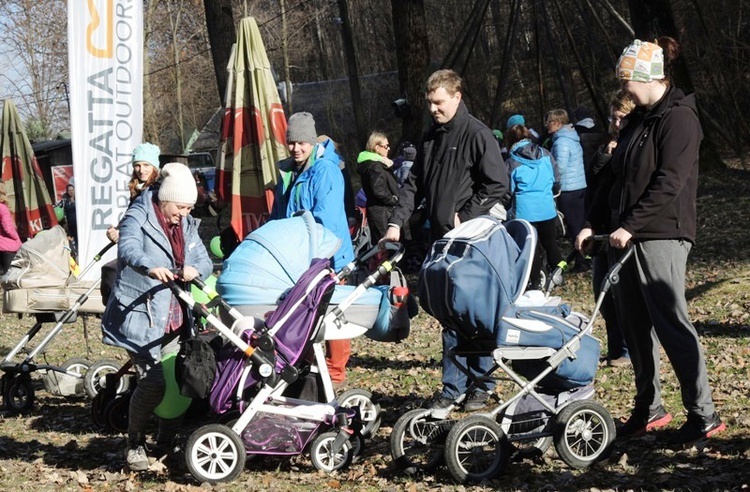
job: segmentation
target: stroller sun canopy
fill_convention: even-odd
[[[316,258],[330,258],[340,248],[341,240],[332,232],[316,222],[310,212],[304,212],[298,216],[270,221],[248,235],[224,262],[221,274],[217,282],[217,290],[228,303],[234,305],[246,305],[275,304],[280,294],[293,287],[295,283],[310,266],[312,260]]]

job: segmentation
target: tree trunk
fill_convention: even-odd
[[[425,114],[424,87],[430,60],[430,53],[423,0],[391,0],[391,4],[399,79],[402,98],[408,102],[409,110],[402,113],[402,141],[406,140],[415,143],[420,142],[426,118]]]
[[[359,148],[364,149],[368,136],[362,102],[359,75],[356,47],[355,47],[347,0],[338,0],[338,3],[342,20],[342,36],[345,55],[347,62],[347,68],[353,109],[357,133],[357,137]]]
[[[669,0],[628,0],[635,37],[642,40],[652,41],[660,36],[670,36],[680,41],[671,6]],[[724,168],[725,165],[719,156],[719,152],[714,143],[710,125],[705,124],[700,104],[697,107],[705,134],[701,147],[700,161],[702,170]],[[675,61],[672,77],[674,83],[688,93],[694,91],[692,80],[684,57],[680,56]]]
[[[236,40],[236,33],[232,10],[232,0],[204,0],[204,6],[207,28],[217,83],[218,105],[221,105],[228,78],[227,68],[232,46]]]

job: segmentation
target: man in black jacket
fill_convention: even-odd
[[[508,190],[508,177],[497,141],[488,127],[471,115],[462,100],[463,82],[459,75],[451,70],[438,70],[429,77],[426,84],[426,97],[433,124],[423,138],[417,158],[401,191],[399,202],[395,209],[383,240],[398,241],[400,237],[400,228],[406,223],[419,199],[425,198],[433,241],[467,220],[490,213],[504,215],[501,202]],[[432,407],[445,408],[468,389],[467,376],[458,369],[452,361],[443,356],[443,390]],[[477,377],[492,368],[492,357],[458,357],[458,361],[465,363]],[[463,340],[460,333],[443,328],[443,353],[460,345]],[[486,405],[488,394],[478,390],[467,398],[464,409],[476,410]]]

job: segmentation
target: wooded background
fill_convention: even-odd
[[[222,104],[227,77],[226,67],[238,20],[246,15],[256,17],[278,82],[287,90],[286,113],[307,110],[314,113],[320,131],[343,143],[344,156],[353,160],[372,129],[387,131],[392,141],[417,141],[427,119],[422,95],[425,78],[436,68],[447,67],[457,70],[467,81],[466,101],[471,111],[490,126],[503,129],[508,115],[521,111],[530,126],[541,129],[544,112],[560,106],[570,111],[583,104],[596,112],[599,122],[605,122],[608,98],[618,88],[613,69],[622,49],[635,38],[651,40],[660,35],[671,35],[682,43],[684,63],[676,75],[677,86],[697,92],[706,136],[702,165],[716,164],[718,156],[728,152],[744,160],[746,145],[750,139],[748,75],[750,47],[747,0],[144,0],[145,61],[144,100],[144,139],[158,144],[165,153],[183,152]],[[26,121],[30,136],[36,140],[52,138],[68,130],[66,0],[5,0],[0,6],[0,95],[14,100]],[[392,101],[406,99],[410,110],[396,114]]]

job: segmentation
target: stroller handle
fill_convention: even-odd
[[[381,264],[379,270],[384,269],[379,275],[390,272],[401,259],[405,252],[405,247],[401,242],[383,242],[383,249],[377,244],[359,254],[355,259],[344,267],[341,271],[337,273],[337,278],[342,279],[348,277],[357,267],[357,265],[365,262],[383,250],[387,251],[391,253],[390,257]]]
[[[173,281],[168,281],[167,285],[175,296],[187,305],[197,315],[201,317],[205,317],[221,334],[229,340],[245,354],[258,368],[259,374],[264,377],[272,375],[274,366],[261,353],[244,341],[225,325],[203,305],[196,302],[188,292],[180,287]]]

